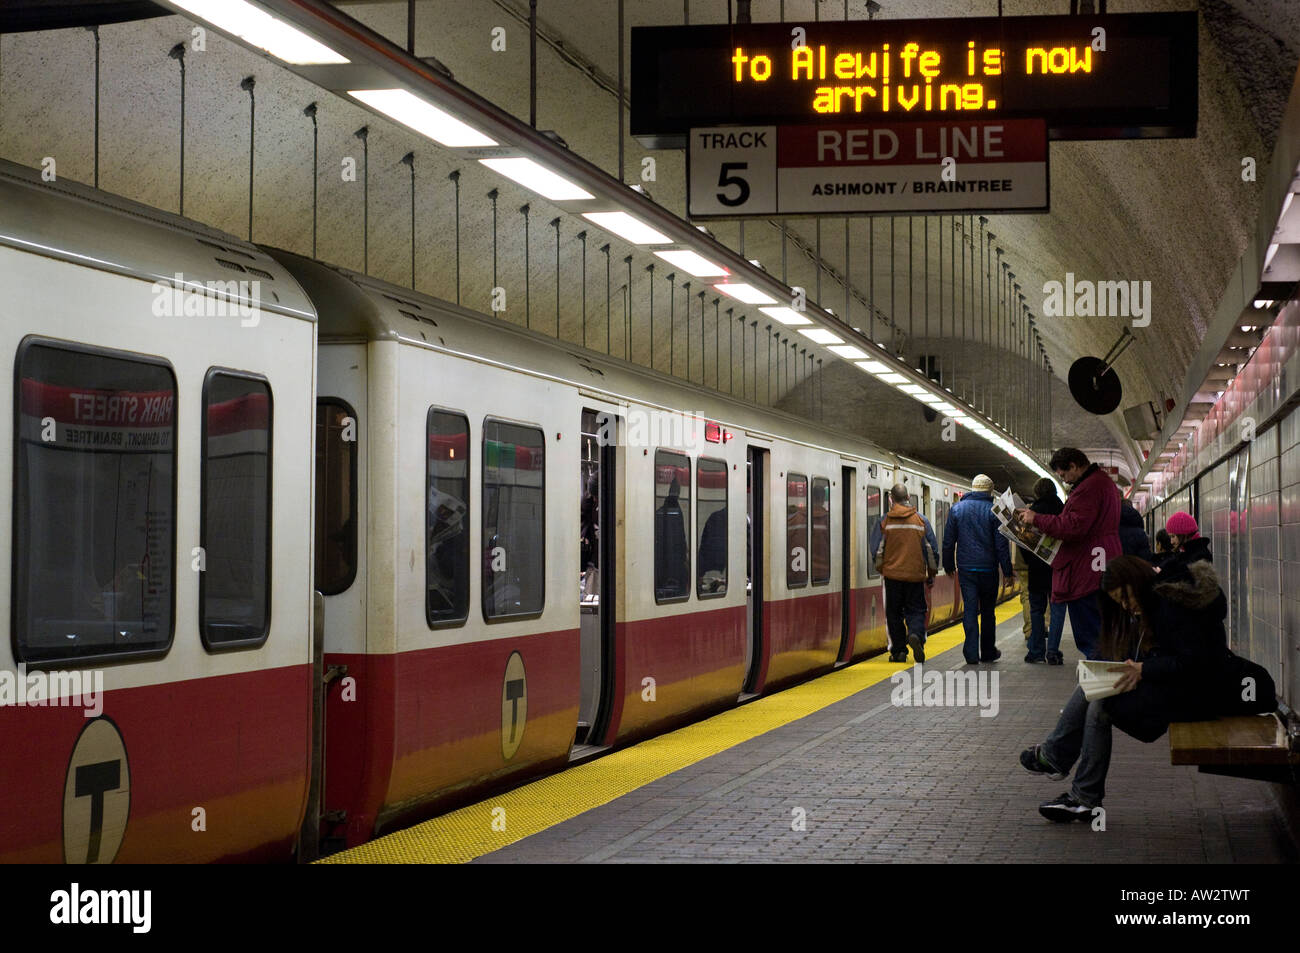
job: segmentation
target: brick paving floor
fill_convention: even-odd
[[[886,681],[814,714],[694,764],[587,813],[477,860],[482,863],[541,862],[952,862],[1007,863],[1064,862],[1195,863],[1294,862],[1297,854],[1268,785],[1256,781],[1218,777],[1170,765],[1167,736],[1147,746],[1116,730],[1105,803],[1105,831],[1084,823],[1058,826],[1041,818],[1035,807],[1070,784],[1029,775],[1017,764],[1019,751],[1046,735],[1075,683],[1075,655],[1067,627],[1064,667],[1023,664],[1023,640],[1018,616],[999,627],[1000,662],[977,669],[999,671],[999,710],[995,717],[981,717],[979,707],[899,707],[891,704],[892,685]],[[960,669],[960,646],[927,662],[926,670]]]

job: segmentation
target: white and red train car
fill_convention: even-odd
[[[883,515],[889,485],[904,480],[939,533],[961,483],[852,435],[742,401],[353,273],[239,240],[81,187],[44,184],[28,170],[0,167],[0,273],[5,279],[0,343],[14,359],[13,412],[0,415],[12,501],[6,559],[11,638],[0,646],[0,677],[44,680],[61,699],[102,677],[96,712],[68,705],[0,704],[0,861],[285,860],[360,841],[444,807],[884,650],[883,591],[866,549],[871,522]],[[942,575],[931,592],[932,625],[960,612],[953,581]]]

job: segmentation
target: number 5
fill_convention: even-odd
[[[739,176],[729,174],[735,171],[746,170],[748,164],[744,162],[725,162],[721,166],[718,185],[721,190],[733,185],[738,186],[739,194],[733,198],[727,196],[720,190],[717,194],[717,198],[720,203],[729,207],[736,207],[744,204],[750,196],[750,187],[746,179]]]

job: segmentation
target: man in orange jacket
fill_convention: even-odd
[[[870,542],[872,555],[884,552],[880,572],[884,578],[885,606],[891,662],[907,662],[909,644],[917,662],[925,661],[926,618],[927,608],[926,587],[934,583],[926,548],[933,554],[937,566],[938,544],[930,523],[909,504],[909,492],[903,484],[895,484],[890,491],[893,506],[873,531]]]

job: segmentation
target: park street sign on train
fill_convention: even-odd
[[[831,215],[960,212],[1048,211],[1049,202],[1046,122],[1041,119],[871,123],[813,126],[716,127],[690,130],[688,147],[688,217],[695,219],[782,215]]]

